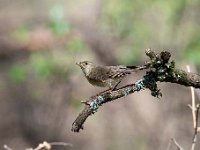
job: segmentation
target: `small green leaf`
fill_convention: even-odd
[[[12,82],[17,83],[21,83],[22,82],[26,79],[27,75],[26,70],[22,67],[17,65],[13,65],[15,66],[12,66],[9,72],[9,76]]]
[[[31,62],[34,70],[38,76],[46,78],[50,77],[52,74],[54,69],[54,65],[51,59],[41,55],[37,54],[35,56],[34,54],[31,58]]]
[[[71,26],[64,18],[64,9],[62,5],[57,4],[53,6],[50,10],[49,14],[50,22],[49,26],[52,30],[55,33],[59,35],[63,35],[69,32],[71,27]]]
[[[13,36],[18,40],[23,42],[27,40],[29,38],[30,32],[26,27],[24,27],[16,29],[13,33]]]

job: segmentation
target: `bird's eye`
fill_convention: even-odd
[[[88,62],[85,62],[85,65],[88,65]]]

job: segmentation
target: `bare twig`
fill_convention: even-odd
[[[195,99],[195,92],[193,87],[191,87],[192,104],[193,105],[188,105],[191,109],[192,110],[193,122],[194,129],[194,133],[193,137],[192,142],[191,150],[194,150],[195,148],[196,143],[197,139],[198,127],[198,122],[199,108],[200,108],[199,104],[197,105],[196,106]],[[190,67],[189,65],[185,66],[187,67],[187,71],[190,72],[192,71],[190,71]]]
[[[52,148],[52,146],[68,146],[72,147],[72,144],[71,143],[59,142],[53,142],[49,143],[45,141],[44,142],[39,144],[36,148],[28,148],[25,150],[51,150]],[[15,150],[11,148],[6,145],[4,145],[4,149],[9,150]]]
[[[51,150],[52,147],[51,146],[48,142],[44,141],[44,142],[39,144],[36,148],[28,148],[25,150]]]
[[[190,87],[191,89],[192,103],[192,109],[193,123],[193,127],[196,128],[196,123],[197,125],[196,121],[195,108],[196,107],[195,100],[195,95],[194,88],[192,87]],[[188,64],[186,67],[188,72],[191,72],[190,67]]]
[[[168,150],[170,150],[172,143],[172,139],[170,139],[167,149]]]
[[[191,150],[194,150],[196,144],[198,131],[198,118],[200,106],[199,103],[196,107],[196,118],[195,122],[196,122],[194,130],[194,136],[193,137]]]
[[[191,104],[186,105],[192,110],[193,110],[193,108]],[[196,108],[195,107],[195,109],[196,109]]]
[[[52,143],[48,143],[52,146],[68,146],[72,147],[73,145],[71,143],[59,142],[50,142]]]
[[[173,138],[171,139],[174,144],[176,145],[177,149],[178,150],[184,150],[180,145],[180,143],[179,145],[175,138]]]
[[[199,128],[198,126],[197,131],[200,132],[200,127]]]
[[[2,146],[5,148],[3,149],[10,150],[14,150],[6,145]]]
[[[184,150],[180,145],[180,143],[179,145],[175,138],[172,138],[169,142],[167,150],[171,150],[170,149],[172,145],[173,142],[174,144],[177,148],[177,150]]]

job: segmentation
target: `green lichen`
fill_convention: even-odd
[[[165,75],[158,75],[157,78],[159,81],[162,81],[167,78],[166,77]]]
[[[123,92],[124,96],[125,96],[129,95],[132,90],[131,88],[127,88],[123,90]]]
[[[179,70],[174,69],[173,74],[174,72],[173,76],[174,75],[173,77],[178,81],[181,79],[182,80],[187,80],[187,76],[186,72]]]

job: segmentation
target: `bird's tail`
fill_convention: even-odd
[[[141,66],[127,66],[125,67],[129,69],[140,70],[146,69],[149,68],[145,65]]]
[[[148,69],[147,68],[147,66],[127,66],[121,65],[119,66],[109,66],[111,71],[109,76],[113,78],[118,77],[122,77],[128,74],[130,74],[137,71],[138,70]]]

